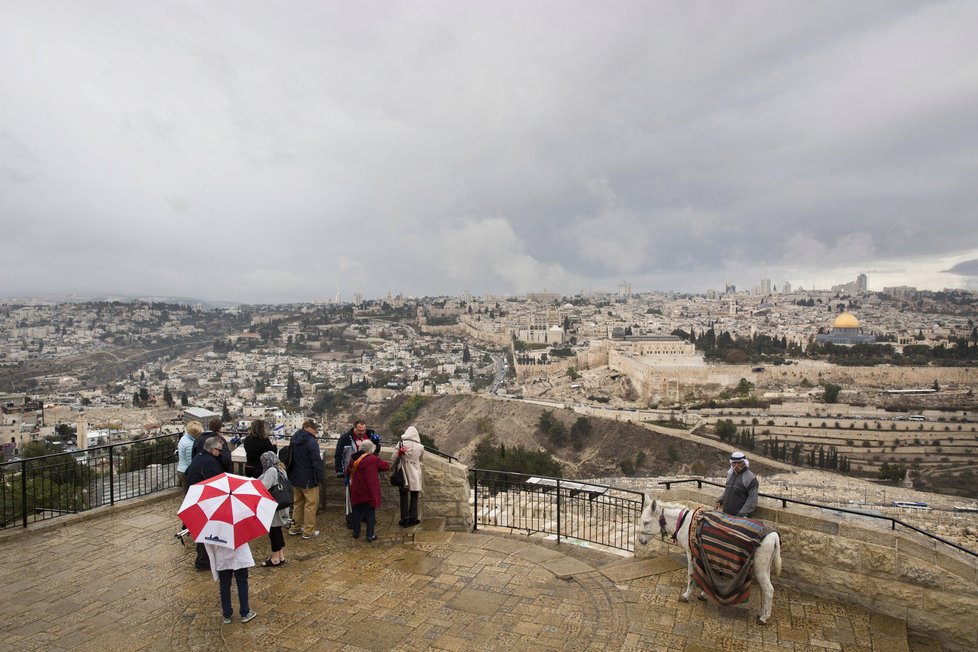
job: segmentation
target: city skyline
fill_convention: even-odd
[[[611,291],[624,279],[638,291],[703,292],[730,284],[748,290],[765,277],[778,287],[826,289],[866,273],[870,292],[889,286],[978,289],[978,194],[972,176],[978,164],[978,44],[969,31],[978,20],[978,5],[966,3],[865,2],[858,6],[766,1],[704,7],[657,2],[494,4],[353,5],[317,2],[293,3],[288,13],[257,2],[154,6],[108,1],[75,6],[44,1],[0,6],[0,42],[9,56],[0,87],[0,296],[57,295],[185,296],[210,301],[281,303],[364,297],[552,292]]]

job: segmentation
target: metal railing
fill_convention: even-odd
[[[60,453],[0,463],[0,529],[19,526],[26,528],[29,524],[116,503],[178,486],[176,471],[176,444],[182,433],[160,436],[148,439],[96,447],[80,451]]]
[[[459,462],[458,458],[449,454],[443,452],[436,449],[430,448],[428,446],[424,446],[424,450],[426,454],[431,454],[448,460],[450,464],[454,462],[456,463]]]
[[[850,509],[788,498],[782,496],[758,492],[758,496],[775,500],[781,501],[783,510],[787,508],[788,503],[806,506],[843,513],[852,514],[881,521],[889,522],[892,530],[896,530],[898,525],[972,556],[978,557],[978,552],[972,550],[908,523],[897,518],[880,514],[876,514],[863,510]],[[658,481],[657,484],[665,486],[668,491],[672,484],[681,484],[695,482],[698,489],[702,489],[703,485],[718,486],[721,490],[725,488],[725,484],[698,478]]]
[[[532,534],[539,533],[555,536],[558,544],[562,539],[588,542],[611,548],[633,552],[639,518],[644,507],[644,493],[605,485],[575,482],[570,480],[480,469],[470,469],[470,485],[473,492],[474,530],[482,526],[503,527]]]

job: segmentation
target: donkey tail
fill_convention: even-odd
[[[779,577],[782,569],[781,548],[780,533],[775,533],[774,549],[772,563],[772,568],[775,576]]]

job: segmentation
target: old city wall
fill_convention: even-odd
[[[626,374],[641,397],[648,399],[660,396],[676,399],[675,392],[681,396],[694,386],[715,385],[722,387],[734,386],[745,376],[749,381],[754,375],[748,366],[731,365],[677,366],[648,364],[647,360],[626,355],[611,349],[608,353],[608,365],[610,369]]]
[[[780,579],[775,578],[775,604],[779,586],[788,586],[822,597],[858,604],[872,611],[904,620],[910,629],[938,639],[948,650],[975,650],[978,643],[978,558],[908,530],[891,530],[888,522],[878,522],[862,517],[846,517],[799,506],[783,509],[759,506],[754,516],[772,523],[782,537],[783,572]],[[681,489],[656,493],[656,499],[703,507],[711,506],[715,496],[694,490]],[[654,539],[647,547],[636,543],[636,556],[658,555],[666,551],[675,552],[675,547]]]
[[[859,387],[890,389],[929,387],[936,381],[942,386],[978,386],[978,367],[847,367],[821,363],[803,363],[783,366],[768,366],[759,372],[749,365],[676,366],[649,364],[647,359],[637,358],[612,350],[607,352],[609,368],[627,374],[641,396],[647,399],[657,396],[668,396],[676,391],[678,385],[680,395],[687,389],[709,385],[718,385],[725,388],[735,386],[742,378],[754,384],[757,389],[769,389],[800,385],[805,380],[814,384],[829,382],[840,385],[844,388]]]
[[[931,386],[936,379],[940,384],[971,385],[978,384],[978,367],[896,367],[892,366],[850,367],[832,365],[821,363],[803,363],[783,366],[767,366],[763,372],[754,374],[755,380],[750,381],[763,385],[797,384],[806,379],[813,383],[822,381],[835,383],[843,386],[854,385],[892,389]],[[749,372],[750,367],[742,367]]]

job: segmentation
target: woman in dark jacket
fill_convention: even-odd
[[[390,464],[373,453],[377,446],[369,439],[365,439],[360,445],[359,451],[355,453],[345,472],[350,479],[350,495],[353,517],[353,538],[359,538],[361,522],[365,518],[367,523],[366,540],[371,543],[375,539],[376,509],[381,505],[381,492],[379,472],[390,470]]]
[[[244,441],[244,446],[246,453],[245,473],[248,477],[257,478],[261,476],[263,472],[262,464],[260,460],[262,454],[269,451],[273,452],[277,451],[277,447],[272,443],[267,434],[264,420],[256,419],[251,424],[249,432]]]

